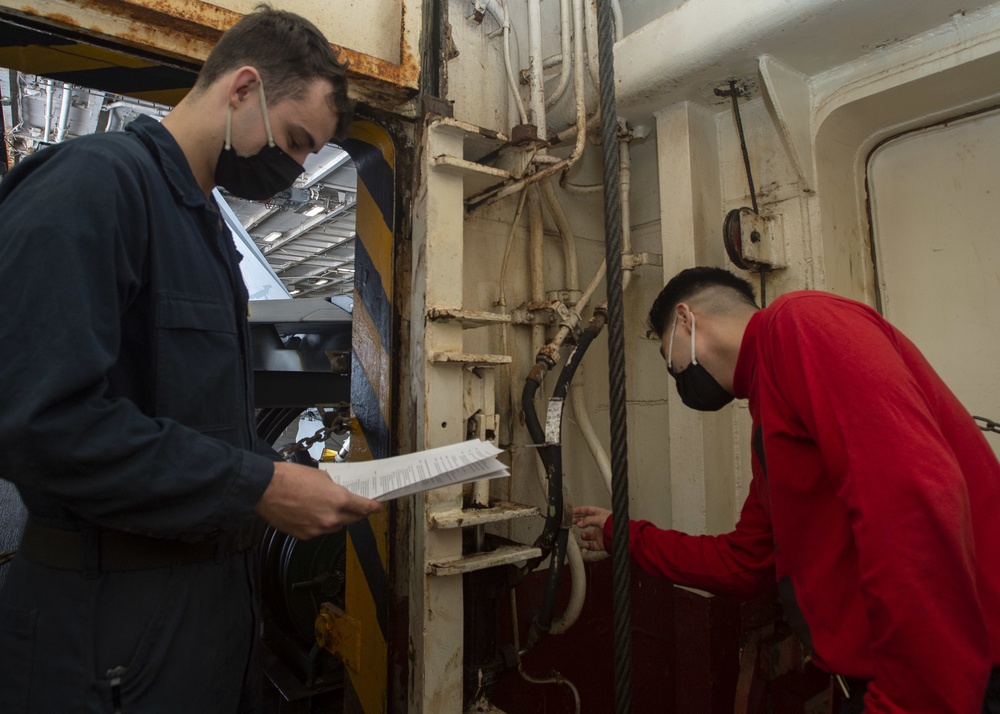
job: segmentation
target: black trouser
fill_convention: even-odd
[[[260,681],[254,556],[251,549],[222,559],[173,567],[127,572],[102,572],[95,577],[36,564],[19,554],[9,565],[8,579],[0,593],[0,713],[63,714],[67,712],[169,714],[192,712],[227,714],[259,712]]]
[[[982,714],[1000,714],[1000,667],[995,667],[992,672],[988,685],[986,695],[983,703]],[[865,683],[856,680],[850,683],[850,698],[843,701],[838,714],[864,714]]]

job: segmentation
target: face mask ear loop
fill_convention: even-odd
[[[677,323],[677,317],[675,316],[672,327],[670,338],[668,343],[667,364],[668,370],[672,370],[672,350]]]
[[[262,82],[262,80],[259,80],[259,91],[264,123],[268,144],[271,148],[275,146],[270,124],[266,100]]]
[[[231,139],[232,131],[232,106],[227,104],[227,115],[226,130],[225,145],[224,147],[227,151],[232,149]]]
[[[691,340],[691,364],[696,365],[698,364],[695,353],[696,322],[695,317],[693,313],[691,313],[691,329],[692,333]]]

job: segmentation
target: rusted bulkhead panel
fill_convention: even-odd
[[[79,37],[83,42],[90,38],[102,44],[110,43],[145,57],[160,57],[186,66],[199,67],[223,31],[235,23],[242,16],[239,12],[198,0],[6,0],[0,3],[0,14],[28,21],[34,26],[51,29]],[[420,0],[402,0],[398,63],[378,57],[352,47],[334,44],[342,60],[348,61],[352,97],[381,109],[392,112],[416,94],[420,68],[416,32],[407,26],[408,21],[419,28],[419,14]],[[304,1],[283,3],[281,8],[299,12],[322,26],[324,18],[310,17],[319,5]]]

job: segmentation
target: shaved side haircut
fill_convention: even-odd
[[[694,267],[682,271],[673,277],[662,290],[651,307],[648,318],[650,328],[658,337],[662,337],[669,325],[671,317],[677,305],[683,302],[694,303],[707,312],[715,314],[732,314],[759,309],[755,301],[755,293],[749,282],[721,268],[709,267]]]

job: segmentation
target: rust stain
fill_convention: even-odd
[[[34,0],[15,9],[23,15],[38,19],[63,29],[78,31],[89,36],[120,43],[140,51],[162,55],[189,64],[201,64],[222,33],[241,18],[242,14],[200,1],[152,0]],[[391,109],[413,96],[418,89],[419,61],[402,34],[405,23],[405,16],[401,25],[401,62],[396,64],[338,45],[331,45],[349,65],[348,70],[352,94],[376,106]]]

